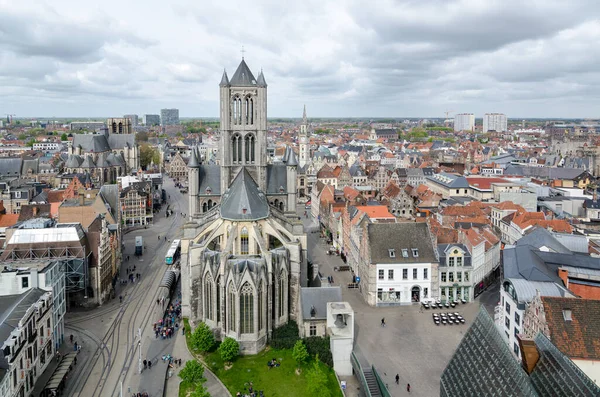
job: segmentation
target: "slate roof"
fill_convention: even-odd
[[[222,87],[226,87],[229,86],[229,80],[227,75],[226,70],[224,70],[221,81],[219,85]]]
[[[370,246],[371,263],[412,263],[437,262],[437,260],[427,223],[375,223],[368,225],[368,235]],[[412,248],[418,249],[418,257],[414,257],[412,254]],[[408,256],[406,259],[402,254],[402,249],[408,249]],[[395,255],[392,259],[389,254],[390,249],[395,249]]]
[[[260,87],[267,87],[267,85],[262,69],[261,72],[259,74],[257,81],[257,85]]]
[[[83,160],[80,155],[76,155],[70,154],[65,164],[66,169],[67,168],[78,168],[83,161]]]
[[[210,196],[221,196],[221,180],[220,167],[217,165],[207,165],[203,164],[199,166],[199,177],[200,181],[199,186],[199,196],[207,195]],[[207,188],[210,188],[210,193],[207,192]]]
[[[249,68],[244,59],[242,59],[236,71],[232,77],[230,81],[230,86],[256,86],[257,84],[256,80],[253,75]]]
[[[583,173],[586,170],[573,168],[562,168],[540,167],[534,167],[514,165],[508,165],[504,172],[504,175],[514,175],[555,179],[561,179],[570,180],[574,179]]]
[[[7,157],[9,158],[0,158],[0,175],[5,176],[17,176],[21,174],[21,172],[23,161],[21,158],[13,158]]]
[[[80,147],[86,152],[96,152],[94,153],[109,151],[111,150],[108,140],[104,134],[75,134],[73,137],[73,142],[72,144],[74,148]]]
[[[315,319],[321,320],[326,319],[327,309],[327,303],[332,302],[342,302],[341,286],[332,286],[330,287],[308,288],[305,287],[301,288],[301,295],[300,295],[302,310],[302,316],[304,320],[311,319],[311,310],[314,306],[315,312],[314,320]]]
[[[23,160],[23,163],[21,172],[23,175],[27,175],[29,170],[31,170],[31,173],[35,175],[39,172],[39,160],[37,159],[25,159],[27,160]]]
[[[507,278],[506,280],[511,283],[515,291],[518,303],[530,303],[536,295],[537,291],[539,291],[541,296],[568,297],[574,297],[567,290],[555,282],[549,281],[530,281],[525,279],[513,278]]]
[[[563,353],[571,358],[575,358],[591,360],[596,360],[600,359],[600,317],[600,300],[565,298],[542,296],[541,299],[544,306],[545,317],[549,331],[549,337],[555,346]],[[565,321],[563,314],[564,310],[571,310],[571,321]]]
[[[440,266],[446,266],[447,260],[446,262],[446,257],[448,252],[455,247],[462,249],[464,253],[463,256],[463,266],[468,267],[472,265],[471,259],[471,255],[468,249],[462,244],[438,244],[437,248],[438,250],[438,254]]]
[[[235,178],[226,192],[222,196],[220,207],[220,213],[222,218],[235,221],[236,220],[242,221],[257,220],[267,218],[270,212],[269,205],[265,195],[260,190],[258,186],[244,166]]]
[[[116,220],[118,219],[119,203],[119,194],[118,185],[114,184],[104,184],[100,189],[99,194],[101,197],[107,210],[111,213],[114,219]]]
[[[3,343],[10,337],[10,333],[17,327],[19,322],[23,317],[28,309],[35,303],[47,292],[38,288],[31,288],[30,290],[18,295],[12,295],[0,296],[0,342]]]
[[[531,232],[525,235],[515,242],[517,246],[522,246],[529,245],[538,249],[542,247],[546,247],[555,252],[564,253],[570,253],[571,251],[567,248],[554,237],[551,232],[544,228],[540,227],[535,227]]]
[[[470,188],[467,180],[465,177],[447,173],[443,172],[441,173],[430,176],[427,176],[427,179],[437,184],[445,186],[447,188]]]
[[[579,397],[600,395],[600,388],[590,379],[562,353],[541,332],[533,339],[540,356],[538,361],[529,377],[510,351],[510,348],[503,340],[493,321],[482,306],[473,323],[469,328],[441,376],[440,389],[440,397],[481,396],[514,397],[560,396],[568,397],[575,396]]]
[[[271,164],[267,166],[267,194],[282,194],[279,189],[282,187],[285,194],[287,191],[287,169],[285,165],[277,164]]]

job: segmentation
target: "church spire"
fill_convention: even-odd
[[[225,68],[224,70],[221,82],[220,81],[220,86],[225,87],[230,85],[229,80]]]
[[[257,81],[257,85],[260,87],[267,87],[267,83],[266,83],[262,69],[258,77]]]
[[[303,116],[303,120],[302,120],[305,125],[307,124],[307,118],[306,109],[306,105],[304,105]]]

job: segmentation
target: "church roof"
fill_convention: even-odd
[[[109,144],[105,135],[101,134],[97,134],[93,135],[89,134],[75,134],[73,137],[73,147],[77,149],[80,145],[84,152],[103,152],[112,150]]]
[[[230,86],[256,86],[257,84],[256,80],[253,75],[243,58],[236,71],[232,77],[230,81]]]
[[[110,134],[108,137],[108,142],[111,150],[118,149],[122,149],[126,147],[132,147],[136,146],[135,139],[135,134]]]
[[[227,75],[226,70],[224,70],[221,82],[220,81],[220,86],[229,86],[229,80]]]
[[[298,166],[298,162],[295,153],[292,148],[289,148],[289,152],[286,165],[289,166]]]
[[[198,194],[201,196],[205,195],[212,196],[220,196],[221,192],[220,166],[216,165],[211,165],[203,164],[199,166],[199,177],[200,181]]]
[[[279,194],[287,192],[287,169],[285,165],[281,164],[271,164],[267,166],[267,194]],[[284,188],[282,193],[281,188]]]
[[[220,209],[222,218],[230,220],[256,220],[265,218],[269,216],[269,205],[265,196],[249,173],[245,167],[238,174],[231,184],[229,188],[222,197]]]
[[[83,162],[80,167],[83,168],[96,168],[96,165],[91,157],[92,156],[85,156],[85,158]]]
[[[199,166],[196,153],[196,150],[193,148],[191,151],[191,155],[188,163],[188,167],[191,168],[198,168]]]
[[[258,86],[261,87],[267,87],[267,85],[266,81],[264,77],[264,76],[262,69],[258,77],[257,82]]]

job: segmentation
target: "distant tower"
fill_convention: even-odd
[[[308,125],[306,111],[306,107],[304,104],[303,118],[302,123],[300,127],[299,142],[299,147],[300,151],[299,155],[300,159],[299,160],[299,164],[301,168],[305,166],[308,162],[308,155],[309,157],[308,148]]]
[[[190,159],[188,163],[189,173],[188,177],[189,183],[189,193],[190,197],[189,202],[189,213],[190,217],[196,214],[198,210],[199,181],[200,155],[196,148],[192,148]]]
[[[225,192],[240,170],[245,167],[256,182],[262,191],[266,191],[267,143],[267,86],[262,70],[256,80],[243,58],[236,71],[230,81],[224,70],[220,86],[221,153],[221,192]]]

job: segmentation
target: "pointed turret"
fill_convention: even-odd
[[[221,87],[226,87],[230,85],[228,77],[225,68],[223,74],[220,84]]]
[[[286,164],[288,166],[298,166],[298,161],[296,156],[295,153],[292,148],[288,147],[289,151],[289,152]]]
[[[307,118],[306,109],[306,105],[304,105],[303,116],[302,122],[305,126],[307,123]]]
[[[257,82],[258,87],[267,87],[267,84],[265,79],[264,76],[262,69],[258,77]]]
[[[188,167],[191,168],[199,168],[199,165],[197,157],[195,147],[193,150],[192,148],[190,159],[188,163]]]

